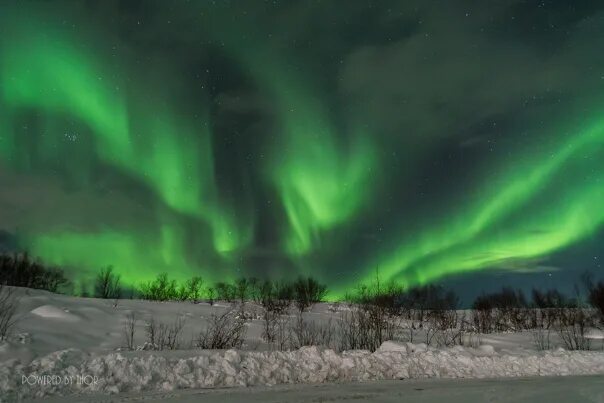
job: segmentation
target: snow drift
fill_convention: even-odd
[[[55,352],[25,365],[14,359],[0,366],[0,396],[10,399],[38,397],[50,395],[95,392],[114,393],[132,391],[164,391],[179,388],[205,388],[302,383],[313,383],[437,377],[446,378],[482,378],[598,374],[604,374],[604,353],[557,350],[542,352],[519,350],[515,352],[496,352],[491,346],[482,346],[477,349],[458,347],[446,349],[436,349],[420,344],[385,342],[375,354],[367,351],[351,351],[338,354],[331,350],[308,347],[288,352],[188,351],[191,356],[179,357],[158,352],[115,353],[98,356],[72,349]],[[74,382],[85,377],[88,382]],[[68,383],[60,380],[73,379]]]

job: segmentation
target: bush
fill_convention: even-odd
[[[330,348],[335,340],[335,329],[332,323],[331,318],[326,324],[321,324],[313,321],[305,320],[300,313],[295,322],[291,328],[293,335],[291,342],[293,348],[298,349],[304,346],[321,346]]]
[[[135,347],[134,342],[137,324],[138,320],[135,312],[130,312],[126,318],[123,328],[123,335],[125,343],[125,347],[130,350],[134,350]]]
[[[216,297],[218,300],[230,302],[234,301],[236,297],[236,289],[234,285],[224,282],[219,282],[215,284],[214,288],[216,292]]]
[[[527,302],[522,291],[512,289],[504,286],[501,291],[489,294],[484,294],[476,298],[473,304],[473,318],[476,328],[483,333],[488,333],[494,331],[519,330],[528,327],[530,317]]]
[[[392,284],[382,288],[377,280],[374,284],[358,286],[355,293],[346,297],[351,303],[351,310],[343,313],[339,326],[339,334],[340,350],[363,349],[374,351],[385,341],[394,339],[399,326],[399,300],[403,289]]]
[[[10,333],[16,322],[16,319],[15,315],[19,300],[16,296],[14,289],[4,285],[0,284],[0,341],[6,340]]]
[[[598,310],[601,321],[604,321],[604,282],[599,282],[591,286],[588,291],[588,296],[589,302],[594,308]]]
[[[202,278],[198,276],[194,276],[186,281],[186,288],[189,299],[195,302],[200,298],[203,282]]]
[[[162,301],[171,300],[176,299],[178,294],[175,280],[169,280],[167,273],[161,273],[156,278],[156,279],[140,285],[139,292],[143,299]]]
[[[552,289],[545,291],[541,291],[537,289],[532,289],[532,305],[537,308],[542,309],[559,308],[563,308],[572,306],[573,302],[569,300],[566,296],[559,292],[558,290]]]
[[[235,288],[235,295],[236,299],[240,302],[242,306],[248,298],[250,294],[250,292],[252,285],[247,278],[239,278],[235,283],[234,290]]]
[[[237,315],[236,310],[230,310],[220,315],[212,314],[210,321],[203,331],[199,335],[194,346],[204,349],[220,349],[241,348],[243,344],[246,331],[245,319]]]
[[[398,302],[409,309],[425,311],[438,310],[448,310],[457,308],[459,300],[456,294],[452,291],[447,291],[441,286],[431,284],[425,286],[412,288],[409,290],[400,294]]]
[[[459,344],[462,344],[462,329],[459,325],[459,318],[456,309],[441,309],[430,311],[428,318],[429,325],[426,330],[426,344],[431,346],[433,342],[440,347],[446,347]]]
[[[95,297],[99,298],[108,299],[116,299],[121,297],[120,275],[113,272],[113,267],[109,266],[105,268],[100,270],[96,277],[94,286],[95,292]]]
[[[10,255],[6,254],[0,255],[0,283],[10,286],[24,287],[47,290],[52,292],[56,292],[63,286],[65,286],[69,283],[64,274],[63,270],[53,267],[46,267],[39,261],[32,261],[27,253]]]
[[[577,304],[575,300],[570,299],[558,291],[553,289],[545,291],[534,289],[532,291],[532,307],[533,307],[530,327],[536,329],[545,329],[549,332],[554,326],[559,324],[566,309],[577,308]]]
[[[288,310],[294,297],[293,287],[291,285],[284,282],[273,282],[269,280],[265,280],[260,287],[259,294],[260,292],[260,302],[266,311],[274,312],[278,314],[281,314]]]
[[[147,341],[154,349],[161,350],[175,350],[180,348],[180,337],[186,321],[181,317],[177,317],[172,324],[169,324],[158,322],[153,318],[148,321],[146,325]]]
[[[594,320],[593,316],[588,310],[581,308],[568,308],[563,310],[558,326],[558,333],[567,350],[590,350],[590,339],[586,338],[586,334],[590,327],[594,325]]]
[[[325,285],[321,284],[315,279],[311,277],[305,278],[300,277],[292,285],[294,294],[295,302],[300,312],[302,312],[314,304],[322,301],[327,293],[327,288]]]

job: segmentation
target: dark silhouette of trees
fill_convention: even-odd
[[[68,281],[64,274],[63,270],[56,267],[47,267],[39,260],[33,261],[27,253],[18,254],[16,253],[11,255],[7,254],[0,255],[0,283],[5,285],[47,290],[52,292],[56,292],[63,286],[67,285]]]
[[[139,293],[143,299],[164,301],[177,299],[177,287],[176,280],[170,280],[167,273],[160,273],[154,280],[141,284],[139,288]]]
[[[327,293],[327,286],[318,282],[317,280],[311,277],[304,278],[300,277],[292,284],[295,302],[298,309],[302,312],[314,304],[322,301],[325,297]]]
[[[101,269],[96,276],[94,288],[95,290],[95,297],[99,298],[108,299],[116,299],[121,297],[122,290],[121,285],[121,275],[114,273],[112,265],[102,269]]]

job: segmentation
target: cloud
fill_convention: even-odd
[[[572,33],[551,44],[552,52],[544,54],[539,51],[540,42],[526,41],[499,28],[497,22],[510,17],[510,8],[494,7],[486,4],[477,11],[471,12],[467,18],[459,8],[443,12],[428,11],[417,17],[421,22],[420,29],[411,36],[395,42],[360,46],[349,53],[340,71],[340,90],[342,99],[347,102],[360,120],[367,120],[378,130],[405,144],[416,145],[453,136],[467,137],[467,130],[486,120],[496,121],[512,113],[518,118],[556,104],[559,100],[588,89],[593,83],[593,75],[585,74],[593,64],[593,56],[599,49],[598,41],[582,41],[578,47],[566,45],[585,28],[582,20],[568,22],[567,30]]]
[[[563,268],[547,264],[549,257],[543,257],[528,259],[507,259],[501,262],[492,268],[494,273],[505,274],[513,273],[524,274],[549,273],[557,272],[562,270]]]

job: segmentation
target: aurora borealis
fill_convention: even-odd
[[[604,70],[604,5],[596,2],[508,1],[486,4],[460,1],[300,2],[166,2],[154,1],[38,2],[0,3],[0,230],[22,248],[85,279],[102,266],[113,265],[125,281],[134,283],[167,271],[176,279],[198,274],[215,281],[246,275],[276,278],[312,274],[328,284],[333,298],[376,275],[409,285],[440,281],[457,275],[568,270],[598,269],[604,235]]]

